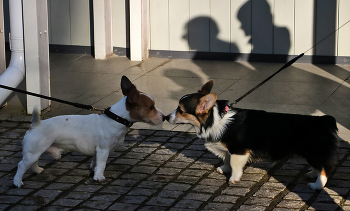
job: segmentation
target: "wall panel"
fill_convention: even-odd
[[[343,26],[338,32],[338,52],[337,56],[350,56],[350,23],[344,25],[345,23],[350,20],[350,11],[349,13],[350,5],[350,0],[340,0],[339,3],[339,27]]]
[[[112,34],[113,46],[120,47],[124,48],[129,47],[129,43],[127,41],[127,20],[126,15],[130,14],[127,12],[128,7],[126,7],[126,1],[124,0],[112,0]]]
[[[151,0],[150,3],[150,29],[151,41],[150,46],[151,44],[151,49],[156,50],[170,50],[169,43],[169,18],[168,7],[169,5],[168,0]]]
[[[251,1],[241,0],[231,0],[231,26],[230,24],[231,30],[231,44],[232,42],[231,51],[233,53],[251,53],[252,47],[251,42],[250,44],[251,33],[251,29],[252,25],[251,20],[252,15],[251,12]]]
[[[51,8],[50,15],[51,15],[50,19],[51,23],[51,44],[53,44],[70,45],[71,43],[71,36],[70,38],[71,30],[71,25],[70,8],[70,4],[69,0],[51,0],[50,4]]]
[[[174,50],[185,51],[189,51],[189,46],[187,40],[183,38],[187,33],[188,29],[189,15],[189,0],[169,0],[169,41],[170,49]]]
[[[190,0],[190,14],[189,19],[190,19],[188,27],[188,34],[183,37],[187,40],[191,51],[202,51],[207,52],[209,51],[210,19],[210,0]]]
[[[295,49],[295,54],[299,54],[305,52],[314,45],[314,0],[295,0],[295,39],[294,43]],[[311,55],[313,54],[313,50],[309,50],[311,51],[306,52],[305,55]]]
[[[337,1],[335,0],[329,1],[331,0],[317,0],[316,11],[316,43],[322,40],[324,40],[315,47],[316,51],[316,55],[329,55],[331,56],[336,55],[336,34],[332,33],[337,29]]]
[[[90,39],[90,13],[89,0],[70,0],[70,17],[71,29],[70,33],[71,39],[71,45],[75,45],[88,46],[91,44]]]
[[[275,0],[274,8],[279,8],[274,11],[274,22],[273,51],[274,54],[288,54],[295,55],[294,48],[294,1],[288,0]]]
[[[230,43],[231,45],[230,37],[231,39],[230,28],[230,0],[211,0],[210,5],[211,20],[210,23],[210,52],[230,52],[231,50]]]

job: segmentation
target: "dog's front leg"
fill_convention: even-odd
[[[229,180],[229,184],[235,183],[240,181],[240,179],[243,173],[243,168],[246,164],[249,158],[250,154],[248,153],[247,153],[243,155],[233,154],[231,154],[230,164],[231,164],[232,171],[231,176]]]
[[[109,155],[109,151],[110,150],[106,149],[97,148],[96,151],[95,164],[94,171],[94,175],[93,179],[96,181],[100,182],[104,180],[105,178],[103,174],[105,169],[107,160]]]
[[[227,151],[223,154],[225,154],[223,157],[223,159],[224,165],[221,166],[217,168],[217,172],[219,172],[221,174],[228,173],[232,171],[230,163],[231,161],[231,156],[229,152]]]

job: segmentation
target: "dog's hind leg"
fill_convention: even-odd
[[[19,162],[17,172],[14,178],[14,185],[18,187],[21,187],[23,184],[22,179],[24,174],[29,168],[30,167],[36,162],[37,162],[41,154],[39,153],[34,154],[30,153],[28,153],[24,155],[22,160]]]
[[[35,162],[34,163],[31,167],[34,172],[38,174],[42,173],[44,170],[43,168],[39,167],[38,162],[38,160]]]
[[[227,150],[226,152],[223,159],[224,165],[221,166],[216,169],[218,173],[219,172],[221,174],[227,173],[232,171],[230,163],[231,161],[231,156],[229,152]]]
[[[313,179],[317,177],[318,177],[319,171],[318,172],[315,168],[311,167],[312,171],[308,172],[305,176],[308,178]]]
[[[232,171],[231,176],[229,180],[229,184],[235,183],[240,181],[240,179],[243,174],[243,167],[245,166],[249,159],[250,155],[251,154],[247,152],[246,154],[242,155],[235,154],[231,154],[230,164],[231,164]]]
[[[315,183],[308,183],[308,185],[309,185],[311,189],[316,190],[322,190],[327,182],[328,178],[327,177],[326,172],[323,168],[318,174],[318,175],[317,179]]]
[[[216,171],[221,174],[231,172],[231,167],[230,162],[231,156],[227,149],[220,143],[206,143],[205,146],[207,149],[220,158],[223,159],[224,165],[221,165],[223,166],[217,168]]]

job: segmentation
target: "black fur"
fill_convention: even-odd
[[[226,144],[228,149],[231,154],[243,154],[248,150],[257,155],[262,154],[267,154],[271,160],[277,160],[295,154],[304,157],[311,166],[320,171],[323,167],[325,169],[327,176],[332,172],[338,160],[338,141],[336,121],[334,117],[326,115],[324,116],[316,116],[278,113],[274,113],[258,110],[231,108],[235,113],[231,122],[227,125],[227,129],[221,136],[220,141]],[[219,109],[221,116],[227,103],[227,101],[217,101],[216,105]],[[213,120],[208,119],[206,127],[213,124]]]

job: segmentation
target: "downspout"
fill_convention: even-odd
[[[22,81],[25,77],[24,56],[23,33],[23,29],[22,6],[22,0],[10,0],[9,3],[10,27],[10,33],[11,31],[10,38],[11,58],[10,63],[8,67],[0,77],[0,84],[5,85],[11,87],[17,87]],[[11,90],[1,89],[0,87],[0,105],[3,105],[5,101],[11,93]]]

